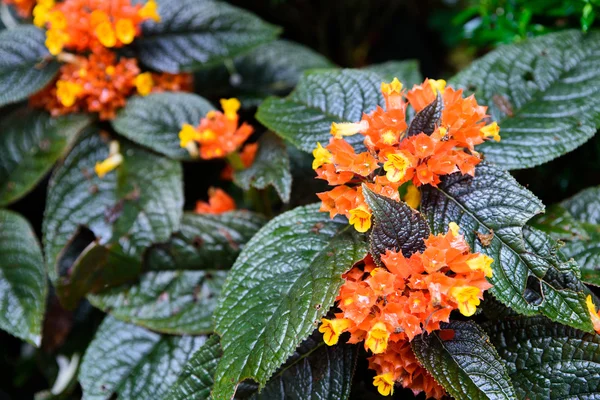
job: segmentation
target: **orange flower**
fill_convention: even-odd
[[[598,333],[600,333],[600,313],[597,311],[592,299],[592,295],[588,295],[586,299],[586,302],[588,309],[593,325],[594,330]]]
[[[217,111],[210,111],[195,129],[199,134],[192,139],[200,145],[200,157],[204,159],[222,158],[235,151],[244,143],[253,132],[253,128],[249,125],[245,123],[238,125],[238,111],[240,104],[237,99],[221,99],[221,103],[223,112]],[[181,146],[189,149],[182,141]],[[183,127],[180,136],[180,138],[183,132]]]
[[[195,212],[199,214],[219,214],[234,210],[236,209],[236,205],[234,200],[227,193],[221,189],[217,188],[209,188],[209,198],[208,202],[198,201],[196,205]]]
[[[252,143],[250,144],[246,144],[240,152],[239,155],[242,162],[244,168],[249,168],[253,164],[258,148],[258,143]],[[232,167],[228,164],[223,170],[220,177],[221,179],[230,181],[233,179],[233,175],[234,171]]]
[[[37,0],[3,0],[4,4],[13,5],[21,18],[27,18],[31,16],[33,8],[35,7]]]

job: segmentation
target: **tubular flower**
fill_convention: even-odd
[[[350,321],[346,319],[337,319],[331,320],[323,318],[322,317],[321,322],[322,322],[319,328],[319,332],[323,333],[323,337],[326,344],[330,346],[338,343],[339,337],[343,331],[347,329],[350,325]]]
[[[593,325],[594,330],[598,333],[600,333],[600,313],[597,311],[592,299],[592,295],[588,295],[586,299],[586,303],[588,308]]]
[[[393,395],[394,383],[395,380],[392,372],[388,372],[383,374],[375,376],[373,381],[373,385],[377,388],[379,393],[384,396]]]
[[[251,143],[245,145],[239,153],[240,159],[245,169],[250,167],[254,162],[258,148],[258,143]],[[220,179],[232,181],[234,171],[232,166],[228,163],[221,173]]]
[[[416,336],[425,332],[432,332],[440,329],[440,324],[449,321],[450,313],[455,310],[465,315],[473,315],[485,291],[492,286],[485,278],[491,271],[492,259],[479,253],[472,253],[463,235],[459,233],[459,226],[452,222],[445,234],[432,235],[424,241],[425,249],[407,256],[400,252],[389,251],[380,258],[384,267],[376,267],[371,257],[367,256],[360,265],[354,267],[344,275],[345,281],[336,300],[340,311],[328,324],[334,324],[337,319],[344,319],[343,331],[350,334],[349,344],[364,341],[364,347],[373,354],[371,368],[375,369],[378,376],[392,372],[393,380],[417,392],[425,391],[428,396],[440,397],[443,391],[416,362],[408,344]],[[380,378],[375,384],[383,395],[390,390]]]
[[[318,194],[322,201],[322,211],[329,211],[332,218],[340,213],[350,219],[350,211],[364,206],[368,210],[361,193],[361,184],[365,183],[374,192],[399,200],[398,191],[402,185],[411,182],[410,205],[419,204],[418,187],[424,185],[438,186],[442,176],[457,173],[474,176],[476,166],[480,161],[480,155],[475,150],[475,146],[487,140],[500,140],[498,123],[486,124],[486,107],[479,106],[472,95],[464,99],[462,91],[447,87],[445,81],[428,79],[406,92],[401,82],[395,79],[390,83],[382,83],[381,91],[385,100],[385,109],[379,106],[368,114],[364,114],[360,122],[347,122],[333,123],[331,127],[332,137],[328,145],[324,146],[319,143],[313,152],[314,158],[313,166],[319,179],[324,179],[332,186],[346,185],[343,201],[337,202],[333,191]],[[443,105],[441,117],[423,132],[417,131],[406,122],[406,110],[409,105],[418,113],[439,98]],[[361,134],[366,151],[357,153],[343,137]]]
[[[95,52],[103,48],[117,48],[132,43],[135,38],[141,34],[141,24],[146,20],[153,20],[157,21],[160,19],[156,11],[157,6],[155,0],[150,0],[143,6],[139,4],[134,4],[129,0],[66,0],[55,5],[53,1],[45,0],[39,2],[33,11],[34,17],[34,23],[38,26],[47,28],[47,39],[46,44],[51,54],[56,55],[64,48],[70,50]]]
[[[20,17],[25,18],[30,17],[34,8],[36,4],[36,0],[3,0],[4,4],[13,5]]]
[[[221,214],[227,212],[232,211],[236,209],[236,205],[234,200],[227,193],[221,189],[217,188],[209,188],[209,198],[208,202],[198,201],[196,205],[195,212],[199,214]]]
[[[111,141],[109,147],[109,155],[106,159],[101,162],[97,162],[94,169],[99,178],[103,178],[107,174],[115,169],[120,166],[123,161],[123,157],[120,153],[120,147],[118,141]]]
[[[203,118],[198,126],[193,128],[199,133],[192,138],[199,146],[199,156],[204,159],[223,158],[235,151],[244,143],[253,132],[253,128],[249,125],[245,123],[238,125],[238,111],[240,104],[237,99],[222,99],[221,104],[224,112],[214,111],[210,111],[205,118]],[[190,124],[184,124],[180,133],[180,139],[184,129],[189,129]],[[180,146],[186,148],[190,151],[189,144],[182,141]]]
[[[138,94],[142,96],[146,96],[151,93],[154,86],[154,82],[152,76],[153,75],[149,72],[138,74],[134,80],[134,83],[137,89]]]

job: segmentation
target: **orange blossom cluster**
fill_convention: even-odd
[[[201,214],[219,214],[235,210],[236,206],[235,201],[226,192],[219,188],[210,188],[208,193],[209,197],[208,202],[198,201],[196,205],[195,212]]]

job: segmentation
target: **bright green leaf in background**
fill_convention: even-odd
[[[31,25],[22,25],[0,32],[0,106],[24,100],[46,86],[54,77],[58,73],[59,63],[52,58],[45,45],[45,31]]]
[[[174,159],[183,160],[190,160],[191,158],[187,150],[180,146],[179,134],[183,124],[198,125],[208,112],[215,109],[210,103],[200,96],[189,93],[166,92],[152,94],[142,97],[138,96],[129,99],[126,105],[112,122],[115,131],[121,135],[141,145]]]
[[[158,2],[158,12],[161,17],[160,23],[150,22],[144,23],[142,36],[135,41],[139,52],[139,58],[142,63],[156,70],[174,73],[185,71],[194,71],[229,59],[260,45],[274,40],[279,32],[279,28],[264,22],[254,15],[244,10],[232,6],[224,2],[211,0],[163,0]]]
[[[206,340],[206,336],[170,336],[157,334],[140,327],[122,322],[107,316],[86,351],[79,373],[79,381],[83,389],[83,400],[107,400],[116,395],[120,398],[131,400],[161,399],[166,395],[187,362]]]
[[[600,32],[591,32],[587,35],[577,31],[566,31],[558,33],[553,33],[514,44],[501,47],[478,60],[451,80],[452,85],[465,88],[468,93],[474,93],[479,104],[489,106],[488,112],[501,128],[502,141],[498,142],[487,142],[478,147],[485,155],[486,159],[504,169],[521,169],[537,166],[567,153],[581,145],[593,136],[600,124],[600,70],[597,66],[600,62]]]
[[[92,121],[88,116],[74,114],[67,116],[51,118],[46,112],[28,109],[20,109],[0,119],[0,206],[14,202],[28,193],[50,170],[56,161],[65,154],[73,143],[80,131]]]
[[[476,323],[469,321],[454,321],[441,327],[453,332],[453,338],[445,341],[438,332],[415,337],[412,343],[413,350],[418,360],[448,392],[453,398],[470,400],[483,399],[497,400],[502,399],[510,400],[516,398],[514,389],[504,364],[498,355],[485,332]]]
[[[28,222],[21,216],[13,212],[5,210],[0,210],[0,328],[36,346],[40,346],[42,325],[45,310],[47,287],[43,258],[40,246],[34,232]]]
[[[235,263],[223,288],[221,300],[215,313],[216,331],[221,337],[223,356],[217,369],[213,394],[216,400],[231,399],[239,381],[248,378],[255,380],[263,387],[271,376],[296,348],[314,329],[319,320],[333,304],[343,282],[341,275],[366,255],[366,240],[342,219],[330,220],[327,214],[318,211],[318,204],[292,210],[280,215],[265,225],[248,244]]]

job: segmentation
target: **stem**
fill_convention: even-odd
[[[234,150],[234,152],[228,154],[226,158],[231,167],[235,170],[233,171],[239,171],[245,169],[245,167],[238,152]]]

